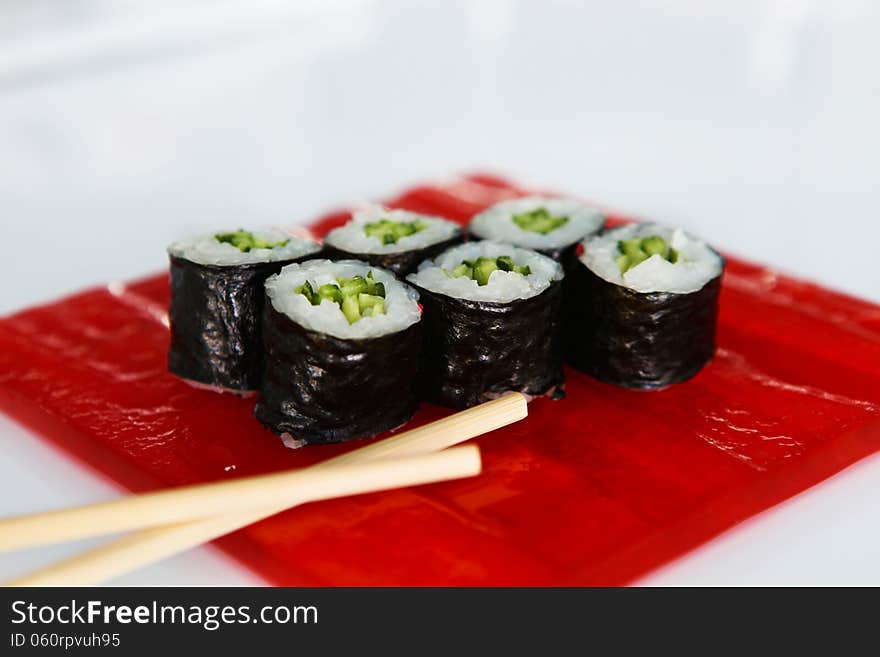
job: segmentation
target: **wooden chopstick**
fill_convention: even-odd
[[[479,451],[472,447],[462,447],[438,453],[383,459],[377,461],[342,463],[319,469],[314,468],[243,478],[238,480],[183,487],[128,497],[108,502],[0,520],[0,551],[16,550],[41,545],[169,524],[227,513],[246,511],[277,505],[292,506],[306,502],[475,475],[480,471]]]
[[[255,511],[239,512],[157,527],[137,532],[77,556],[67,559],[5,583],[18,586],[85,585],[100,583],[214,539],[285,510],[290,505],[278,503]],[[526,398],[517,392],[505,396],[437,421],[352,451],[309,468],[321,469],[343,464],[369,462],[387,458],[424,454],[438,451],[525,418],[527,414]]]

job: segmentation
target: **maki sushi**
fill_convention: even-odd
[[[577,268],[569,274],[571,295],[565,302],[565,341],[566,359],[573,366],[604,382],[635,389],[658,389],[690,379],[713,357],[721,276],[724,268],[723,258],[709,246],[681,230],[667,228],[654,224],[632,224],[611,230],[585,241]]]
[[[406,278],[418,289],[422,305],[425,341],[419,377],[420,394],[427,400],[453,408],[466,408],[510,391],[518,391],[532,396],[549,395],[555,398],[563,397],[562,352],[559,319],[563,271],[559,263],[536,252],[493,241],[476,241],[453,247],[432,260],[422,263],[418,271]]]
[[[316,242],[295,237],[277,228],[252,231],[217,232],[194,237],[174,243],[168,249],[170,261],[170,301],[169,314],[171,338],[168,359],[169,370],[180,378],[219,390],[242,392],[258,389],[262,366],[262,340],[260,323],[264,300],[264,281],[285,265],[318,252],[321,247]]]
[[[568,272],[577,262],[576,250],[579,242],[601,230],[605,222],[605,215],[596,208],[573,199],[530,196],[501,202],[474,216],[468,227],[469,233],[478,238],[505,242],[519,247],[532,249],[559,261]]]
[[[263,327],[266,363],[264,375],[254,413],[257,419],[291,446],[337,442],[369,436],[403,425],[413,415],[419,404],[414,389],[421,343],[420,309],[416,292],[389,272],[360,261],[313,260],[288,266],[267,280]]]
[[[352,219],[346,224],[329,232],[325,238],[325,256],[331,259],[358,259],[389,270],[401,277],[415,270],[422,261],[435,256],[449,247],[462,241],[463,232],[460,226],[448,220],[397,209],[388,209],[381,206],[370,206],[354,213]]]

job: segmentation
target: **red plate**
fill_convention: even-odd
[[[566,400],[532,402],[528,420],[480,438],[486,473],[473,479],[309,505],[287,512],[218,541],[219,546],[273,583],[289,585],[453,585],[622,584],[691,549],[737,523],[809,487],[880,448],[880,307],[731,258],[723,281],[717,358],[693,380],[661,392],[636,392],[611,387],[568,369]],[[253,401],[196,390],[166,373],[168,283],[165,273],[133,283],[92,290],[0,320],[0,408],[134,492],[304,466],[351,448],[337,445],[290,451],[251,417]],[[463,220],[494,201],[523,193],[522,189],[490,176],[473,176],[444,184],[415,187],[392,201],[393,205]],[[348,215],[339,212],[314,224],[317,235],[340,223]],[[424,423],[448,412],[426,405],[411,425]]]

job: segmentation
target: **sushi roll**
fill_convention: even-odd
[[[415,270],[421,262],[436,255],[462,240],[463,230],[458,224],[442,218],[423,215],[404,210],[386,208],[373,205],[355,212],[351,220],[343,226],[329,232],[324,240],[326,258],[335,259],[358,259],[389,270],[402,277]]]
[[[277,229],[265,229],[251,232],[242,230],[201,235],[174,243],[169,247],[171,296],[169,312],[171,338],[168,359],[169,370],[180,378],[219,390],[243,392],[258,389],[262,366],[262,340],[260,324],[264,300],[264,281],[285,265],[318,252],[321,247],[314,241],[297,238]]]
[[[425,341],[419,378],[420,394],[427,400],[453,408],[466,408],[510,391],[518,391],[532,396],[547,395],[563,398],[562,352],[559,317],[563,271],[559,263],[536,252],[493,241],[476,241],[453,247],[432,260],[422,263],[418,271],[406,278],[418,290],[422,304]]]
[[[505,242],[516,246],[535,250],[558,261],[568,272],[577,262],[576,249],[579,242],[601,230],[605,222],[605,215],[596,208],[573,199],[530,196],[501,202],[474,216],[468,227],[469,233],[478,238]]]
[[[573,366],[604,382],[635,389],[658,389],[690,379],[713,357],[721,276],[724,268],[723,258],[709,246],[679,229],[672,229],[653,224],[632,224],[611,230],[585,241],[578,267],[569,274],[572,294],[565,302],[565,341],[566,359]]]
[[[337,442],[373,435],[402,425],[413,415],[419,404],[414,390],[421,340],[420,309],[416,292],[389,272],[360,261],[311,260],[288,266],[266,281],[267,302],[264,311],[265,371],[254,414],[262,424],[283,438],[288,446]]]

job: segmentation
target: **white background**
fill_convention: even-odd
[[[880,5],[869,0],[701,2],[697,0],[595,2],[306,0],[298,2],[171,2],[8,0],[0,5],[0,282],[0,314],[108,280],[129,278],[164,268],[166,243],[193,231],[223,226],[296,223],[341,203],[389,193],[416,180],[484,168],[591,198],[629,212],[686,226],[724,249],[880,302],[880,126]],[[880,584],[880,458],[873,458],[750,522],[642,581],[651,584]],[[0,513],[13,514],[109,498],[120,492],[0,415]],[[124,578],[123,583],[257,583],[255,577],[206,547]],[[11,575],[82,546],[0,556],[0,576]]]

